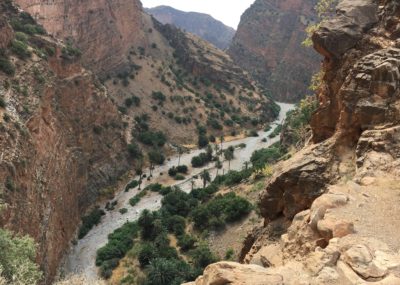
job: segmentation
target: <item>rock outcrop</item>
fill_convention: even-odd
[[[20,234],[28,234],[34,238],[38,245],[38,261],[44,273],[44,282],[49,284],[56,272],[59,262],[73,237],[84,213],[97,199],[102,188],[110,185],[127,170],[128,165],[124,130],[121,117],[105,90],[92,73],[84,69],[78,63],[65,61],[60,57],[62,47],[47,36],[30,35],[25,43],[32,55],[22,60],[9,48],[2,51],[3,63],[5,57],[15,68],[15,76],[7,76],[0,70],[0,97],[6,106],[0,108],[0,182],[0,200],[7,205],[1,213],[0,222],[1,226]],[[0,23],[8,22],[19,19],[19,15],[6,3],[1,2],[0,7]],[[13,33],[0,33],[0,45],[10,40],[14,40]],[[39,48],[51,54],[46,56],[37,52]],[[7,23],[5,29],[10,30]]]
[[[278,218],[291,221],[291,225],[277,242],[270,231],[258,229],[247,240],[254,245],[246,244],[247,254],[242,260],[247,263],[265,267],[265,274],[279,274],[283,284],[400,284],[399,223],[397,217],[400,213],[398,194],[400,190],[398,178],[400,161],[399,148],[399,89],[400,77],[398,33],[399,27],[400,5],[394,0],[364,0],[350,1],[344,0],[339,3],[336,17],[324,22],[313,36],[315,48],[325,57],[323,67],[324,75],[320,93],[318,97],[320,104],[312,119],[313,137],[314,142],[288,160],[279,164],[265,191],[261,196],[260,207],[267,227]],[[213,272],[219,269],[217,265],[210,265],[205,272]],[[237,265],[236,271],[246,270],[247,265]],[[213,284],[202,282],[200,277],[196,284]]]
[[[318,70],[320,60],[315,52],[301,45],[306,37],[305,28],[316,21],[316,13],[313,8],[317,1],[269,0],[257,0],[242,16],[237,32],[228,51],[237,64],[247,70],[262,84],[273,98],[279,101],[296,102],[305,96],[312,76]]]
[[[232,28],[225,25],[221,22],[209,15],[195,12],[186,12],[178,10],[168,6],[159,6],[153,8],[145,9],[145,11],[152,15],[160,22],[164,24],[171,24],[183,30],[196,35],[223,50],[228,48],[235,34],[235,30]]]

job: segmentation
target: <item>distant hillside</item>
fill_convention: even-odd
[[[320,59],[314,51],[301,45],[302,41],[306,38],[305,29],[309,23],[313,22],[316,16],[313,8],[317,0],[257,0],[242,16],[235,36],[229,49],[228,53],[237,64],[246,70],[260,83],[266,88],[275,100],[287,102],[296,102],[307,93],[311,76],[318,70]]]
[[[172,24],[178,27],[196,35],[206,40],[221,49],[226,49],[230,44],[235,33],[234,29],[225,25],[221,22],[206,14],[191,12],[184,12],[168,6],[159,6],[151,9],[146,8],[145,11],[154,16],[159,21],[164,24]]]

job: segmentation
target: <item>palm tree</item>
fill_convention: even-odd
[[[228,171],[230,171],[230,163],[231,161],[234,157],[234,148],[232,147],[230,147],[224,151],[224,156],[227,161],[228,159]]]
[[[201,173],[201,177],[203,180],[203,190],[206,186],[208,181],[209,182],[211,181],[211,177],[208,171],[204,170],[202,174]]]
[[[139,175],[139,179],[138,184],[139,182],[139,186],[138,190],[141,190],[142,179],[143,171],[143,160],[142,158],[137,161],[136,162],[135,168],[136,174],[137,175]]]
[[[224,137],[222,134],[220,137],[220,143],[221,147],[220,148],[222,154],[223,151],[223,145]]]
[[[183,155],[183,150],[181,146],[178,146],[177,150],[178,152],[178,168],[180,165],[180,161],[182,153]]]
[[[222,164],[218,156],[217,159],[215,163],[216,170],[217,172],[216,171],[216,176],[218,176],[219,169],[223,168],[222,167]]]

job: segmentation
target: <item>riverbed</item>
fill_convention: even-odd
[[[107,243],[108,235],[128,221],[134,221],[138,219],[140,212],[146,209],[153,211],[158,210],[161,206],[161,201],[162,197],[157,193],[150,193],[141,199],[141,201],[134,207],[130,206],[129,200],[139,192],[136,188],[126,193],[123,188],[116,194],[115,199],[118,203],[113,211],[106,211],[106,215],[102,219],[100,224],[96,226],[82,239],[72,246],[65,258],[60,270],[61,275],[65,276],[74,275],[82,275],[88,280],[97,280],[97,268],[95,265],[96,251]],[[256,150],[270,146],[279,140],[279,136],[271,139],[267,137],[274,129],[279,124],[283,122],[286,116],[287,112],[294,108],[293,104],[278,103],[281,109],[278,119],[273,123],[270,131],[266,132],[260,131],[258,137],[248,137],[233,141],[223,143],[223,148],[225,149],[230,146],[236,146],[240,144],[245,144],[245,148],[236,148],[234,154],[234,158],[230,163],[230,170],[241,170],[244,166],[245,162],[249,160],[253,152]],[[164,165],[155,167],[151,181],[144,180],[142,186],[144,187],[149,184],[158,182],[165,185],[169,168],[178,164],[178,156],[173,156]],[[204,169],[208,170],[212,178],[216,176],[217,171],[214,166],[214,162],[202,168],[189,168],[190,173],[184,181],[171,181],[171,185],[177,185],[184,191],[189,192],[192,186],[191,177],[200,174]],[[190,166],[192,158],[205,150],[194,150],[181,155],[180,163]],[[223,168],[219,170],[220,174],[228,171],[228,161],[223,161]],[[194,187],[200,187],[202,183],[201,179],[194,180]],[[125,208],[129,211],[122,215],[119,210]],[[148,168],[144,173],[149,174]],[[267,139],[263,142],[263,138]]]

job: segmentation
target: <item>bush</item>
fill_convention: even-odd
[[[254,151],[250,159],[254,169],[260,169],[264,167],[265,165],[269,164],[274,163],[280,159],[282,157],[283,153],[280,148],[279,144],[275,144],[269,147]]]
[[[158,150],[153,150],[148,153],[148,156],[151,163],[161,165],[163,164],[165,160],[165,156]]]
[[[99,224],[101,220],[101,217],[105,215],[105,212],[99,208],[95,208],[95,209],[91,211],[88,215],[83,217],[82,220],[82,224],[79,230],[78,234],[78,238],[81,239],[91,230],[94,226]]]
[[[163,197],[162,202],[163,210],[170,214],[171,215],[177,215],[185,217],[190,213],[191,209],[192,209],[197,205],[197,201],[194,199],[188,194],[178,189],[175,189]]]
[[[195,209],[193,211],[191,215],[195,226],[200,229],[207,229],[205,228],[217,229],[221,228],[226,222],[232,222],[237,220],[248,214],[252,209],[252,205],[245,199],[236,195],[235,193],[228,193],[230,194],[216,196],[215,198],[206,203],[201,205]]]
[[[36,248],[35,241],[28,236],[20,236],[4,229],[0,229],[0,246],[1,250],[0,267],[2,271],[0,277],[0,283],[3,284],[38,284],[38,283],[42,277],[42,273],[39,268],[39,266],[35,263],[36,253]],[[4,279],[4,283],[1,283]]]
[[[213,263],[217,262],[217,258],[215,256],[211,251],[207,245],[203,244],[197,248],[190,252],[190,254],[196,267],[203,269],[210,264]]]
[[[138,159],[143,157],[143,154],[138,144],[137,144],[133,142],[132,143],[128,145],[128,150],[129,154],[132,159]]]
[[[7,105],[3,97],[0,97],[0,108],[5,108]]]
[[[0,56],[0,70],[6,74],[6,75],[13,76],[15,73],[15,68],[14,66],[6,57]]]
[[[11,44],[11,49],[18,57],[22,59],[26,59],[30,57],[31,56],[31,52],[28,50],[28,46],[23,42],[17,40],[13,40]]]
[[[119,211],[121,215],[122,213],[122,215],[127,213],[128,211],[129,210],[125,208],[121,208]]]
[[[167,218],[166,217],[165,224],[166,226],[168,231],[175,234],[177,236],[184,234],[186,225],[186,222],[184,217],[178,215],[174,215]]]
[[[194,156],[191,161],[192,166],[195,167],[202,167],[208,163],[212,160],[212,155],[211,155],[208,153],[201,153],[197,156]]]
[[[133,245],[133,239],[137,237],[139,229],[137,223],[127,222],[121,227],[116,230],[108,236],[108,243],[104,246],[97,250],[96,261],[96,266],[101,266],[106,263],[105,267],[107,268],[112,259],[114,263],[116,259],[120,260]]]
[[[161,92],[160,91],[156,92],[153,91],[151,96],[152,96],[153,99],[159,101],[161,103],[165,101],[166,100],[166,96]]]
[[[75,58],[79,58],[82,54],[82,52],[77,48],[72,46],[72,43],[68,42],[65,47],[62,48],[62,53],[61,57],[67,60],[71,60]]]
[[[192,236],[185,234],[178,236],[178,243],[177,243],[179,247],[180,247],[182,251],[187,251],[193,249],[197,240]]]
[[[174,178],[175,180],[180,181],[185,180],[185,176],[184,176],[181,174],[177,174]]]
[[[160,131],[156,132],[149,131],[146,131],[139,133],[137,137],[139,141],[147,145],[152,146],[163,147],[165,144],[167,140],[165,135],[164,133]]]
[[[174,177],[179,173],[183,174],[187,174],[188,170],[188,167],[185,165],[180,165],[176,167],[171,167],[168,171],[169,176]]]
[[[139,185],[139,182],[137,180],[133,180],[127,184],[125,188],[125,192],[128,192],[130,189],[135,188]]]
[[[198,140],[198,144],[199,148],[203,148],[207,146],[209,144],[209,140],[207,136],[203,134],[199,134]]]
[[[133,197],[129,200],[129,204],[133,207],[137,205],[140,201],[147,193],[147,192],[148,191],[144,190],[140,192]]]
[[[257,131],[255,130],[251,130],[248,134],[249,137],[258,137],[259,136]]]
[[[269,136],[269,138],[273,138],[277,136],[281,133],[282,129],[282,125],[278,125]]]
[[[185,262],[181,260],[175,259],[158,258],[153,260],[150,264],[148,268],[147,280],[146,285],[179,285],[187,281],[192,279],[191,273],[192,271],[189,265]]]

